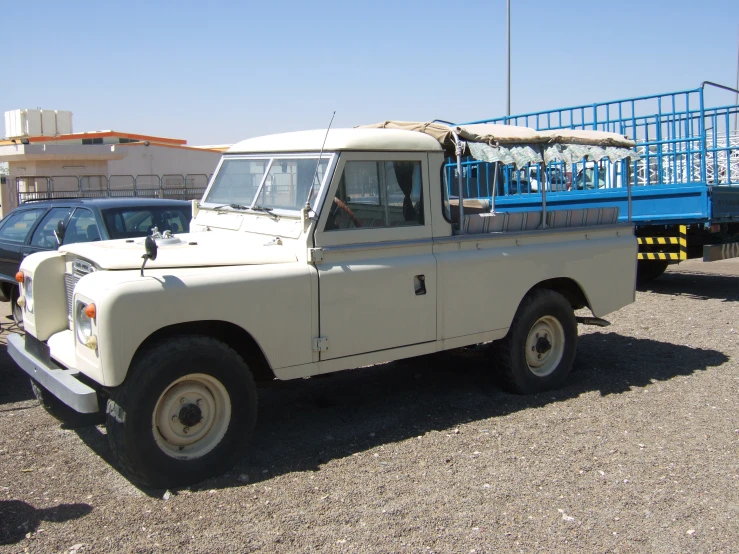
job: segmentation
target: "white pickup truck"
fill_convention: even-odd
[[[30,376],[39,401],[57,418],[72,424],[105,420],[109,442],[121,468],[135,481],[161,488],[197,481],[224,471],[247,448],[257,415],[256,382],[301,378],[488,342],[492,342],[490,367],[514,393],[534,393],[562,385],[572,367],[577,345],[577,322],[607,324],[601,317],[634,301],[637,244],[631,224],[618,224],[614,209],[547,211],[544,199],[540,210],[514,213],[485,212],[458,198],[449,199],[444,169],[445,156],[481,156],[496,163],[531,164],[531,156],[567,158],[570,143],[617,158],[634,155],[630,142],[610,133],[571,132],[562,137],[509,126],[479,125],[466,128],[389,122],[373,127],[300,132],[253,138],[236,144],[225,153],[201,201],[195,203],[190,234],[68,245],[55,252],[33,254],[23,261],[19,278],[26,333],[8,337],[8,353]],[[589,307],[594,317],[575,318],[574,309]]]

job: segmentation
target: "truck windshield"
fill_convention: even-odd
[[[316,172],[318,156],[302,158],[241,158],[224,160],[205,199],[206,204],[212,203],[220,205],[237,204],[275,209],[300,210],[305,205],[311,185],[313,185],[313,196],[317,195],[329,164],[329,158],[323,156]]]

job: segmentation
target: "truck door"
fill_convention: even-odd
[[[428,156],[424,153],[343,153],[321,211],[315,236],[319,289],[320,334],[327,348],[319,354],[325,360],[428,342],[436,340],[436,262],[432,252],[431,214],[428,190]]]

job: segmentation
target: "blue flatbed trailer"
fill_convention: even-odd
[[[477,200],[490,210],[508,212],[537,210],[542,204],[542,185],[545,189],[546,210],[588,208],[619,207],[619,221],[633,221],[640,241],[639,272],[644,280],[659,276],[669,264],[688,258],[702,258],[706,261],[739,257],[739,108],[736,103],[706,107],[706,87],[734,92],[731,88],[705,81],[696,89],[469,122],[519,125],[541,130],[566,128],[616,132],[634,140],[641,160],[616,162],[585,160],[571,165],[555,162],[546,167],[546,177],[538,165],[517,169],[467,158],[462,163],[462,191],[465,202]],[[451,159],[445,168],[451,196],[459,198],[459,188],[456,162]]]

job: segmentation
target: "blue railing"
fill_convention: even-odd
[[[546,178],[542,179],[540,168],[535,165],[519,170],[507,165],[498,174],[497,188],[493,186],[495,173],[494,165],[467,158],[462,163],[464,196],[468,198],[494,198],[496,209],[515,211],[530,209],[541,201],[541,186],[546,187],[548,205],[552,208],[573,208],[587,204],[593,206],[620,205],[621,219],[627,219],[627,182],[633,186],[633,218],[638,221],[676,222],[712,220],[708,186],[739,187],[739,131],[735,128],[739,105],[727,105],[709,108],[705,106],[705,86],[727,88],[707,82],[696,89],[468,122],[522,125],[542,130],[567,128],[616,132],[634,140],[641,159],[637,162],[580,162],[571,166],[555,162],[546,168]],[[458,195],[456,163],[451,160],[445,167],[452,197]]]

